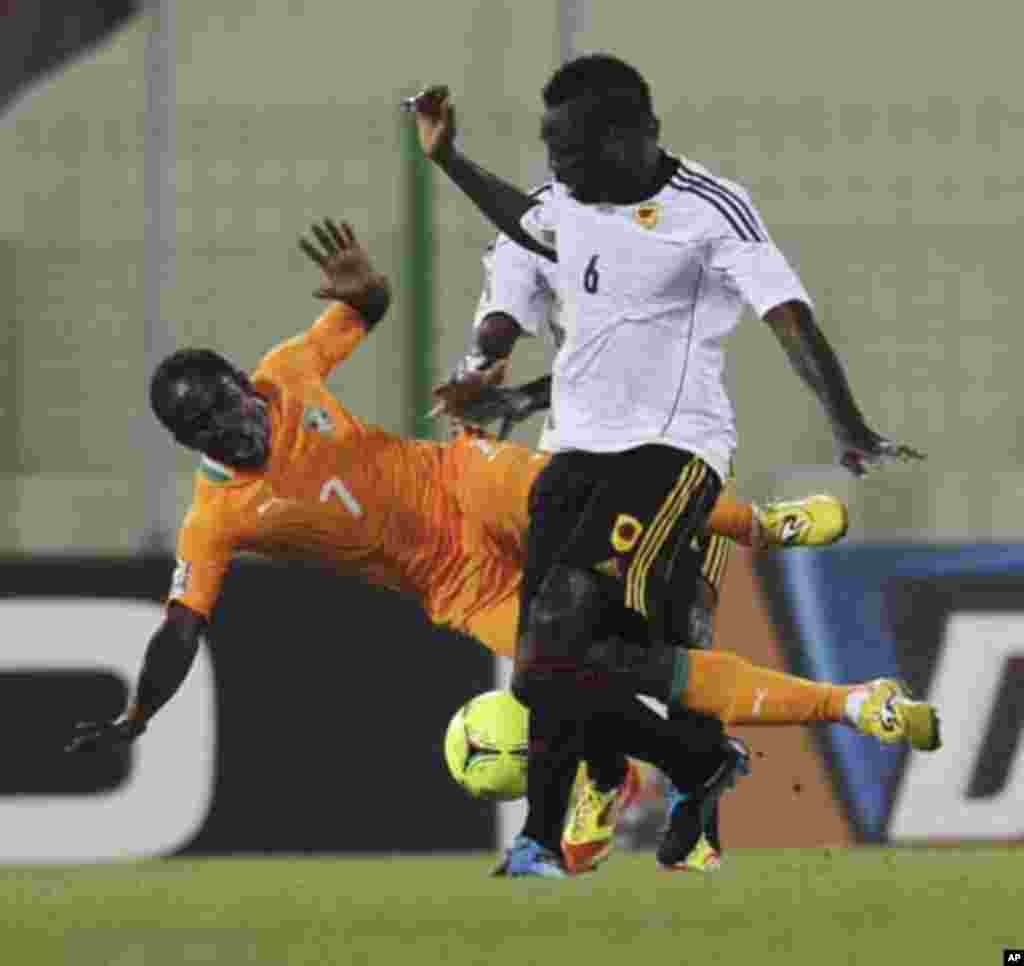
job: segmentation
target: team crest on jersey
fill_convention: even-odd
[[[640,521],[628,514],[619,514],[612,529],[611,542],[616,551],[620,553],[627,553],[633,549],[643,531],[643,526]]]
[[[305,428],[324,433],[331,433],[334,429],[334,424],[329,414],[323,407],[311,406],[307,406],[304,411],[303,416],[303,424]]]
[[[635,211],[634,215],[637,222],[644,228],[651,229],[655,227],[659,220],[660,213],[658,205],[654,204],[640,205]]]

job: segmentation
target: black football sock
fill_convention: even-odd
[[[638,699],[634,697],[609,709],[612,722],[618,721],[615,746],[624,753],[656,765],[678,788],[701,784],[711,777],[725,759],[722,743],[721,724],[714,719],[689,717],[679,721],[667,721]]]
[[[551,709],[542,703],[531,707],[530,714],[529,758],[527,764],[527,795],[528,811],[523,834],[559,854],[566,807],[582,753],[583,724],[578,718],[566,716],[560,708]]]
[[[623,784],[627,774],[627,757],[615,749],[615,733],[609,734],[608,722],[599,717],[588,720],[584,735],[583,756],[586,763],[588,776],[600,792],[606,792]]]

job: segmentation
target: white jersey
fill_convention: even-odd
[[[671,159],[676,166],[664,186],[650,199],[631,205],[580,204],[563,191],[550,192],[523,216],[522,227],[557,259],[548,274],[562,307],[560,322],[566,335],[554,361],[552,395],[553,449],[617,452],[651,442],[695,452],[725,480],[736,443],[733,408],[724,386],[723,340],[736,326],[746,303],[760,315],[790,299],[812,304],[798,277],[770,238],[746,191],[692,161]]]
[[[560,304],[554,288],[553,262],[514,243],[504,235],[500,235],[487,249],[483,257],[484,281],[473,324],[475,329],[489,313],[502,312],[514,318],[527,335],[542,337],[551,347],[553,357],[565,339],[560,322]],[[552,451],[553,444],[550,414],[545,419],[538,446],[541,451]],[[547,186],[536,193],[541,197],[558,188]]]

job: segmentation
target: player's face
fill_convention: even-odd
[[[556,179],[566,186],[576,200],[586,203],[613,200],[620,195],[631,193],[635,182],[648,176],[645,166],[646,139],[642,131],[616,127],[608,122],[597,99],[584,97],[550,108],[544,114],[541,126],[541,137],[547,149],[549,164]]]
[[[244,373],[225,370],[202,379],[191,380],[180,389],[176,406],[175,421],[176,436],[180,442],[230,466],[255,468],[263,465],[269,456],[270,424],[266,402],[256,391]]]
[[[607,174],[602,163],[602,143],[603,125],[598,124],[586,105],[573,101],[550,108],[545,112],[541,126],[541,138],[547,148],[549,165],[555,178],[564,185],[576,199],[584,202],[600,200]]]

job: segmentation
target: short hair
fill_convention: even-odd
[[[211,349],[186,348],[175,351],[158,365],[150,380],[150,404],[154,413],[162,424],[176,436],[181,428],[179,424],[180,413],[176,404],[180,399],[180,390],[176,390],[176,385],[205,379],[224,373],[235,373],[235,367],[225,358]]]
[[[629,110],[634,119],[638,112],[649,118],[654,116],[652,96],[649,85],[637,69],[611,54],[595,53],[581,56],[567,62],[557,69],[542,89],[543,102],[547,108],[555,107],[580,97],[589,96],[606,100],[610,97],[622,103],[623,110]],[[623,117],[619,120],[628,121],[630,117]]]

